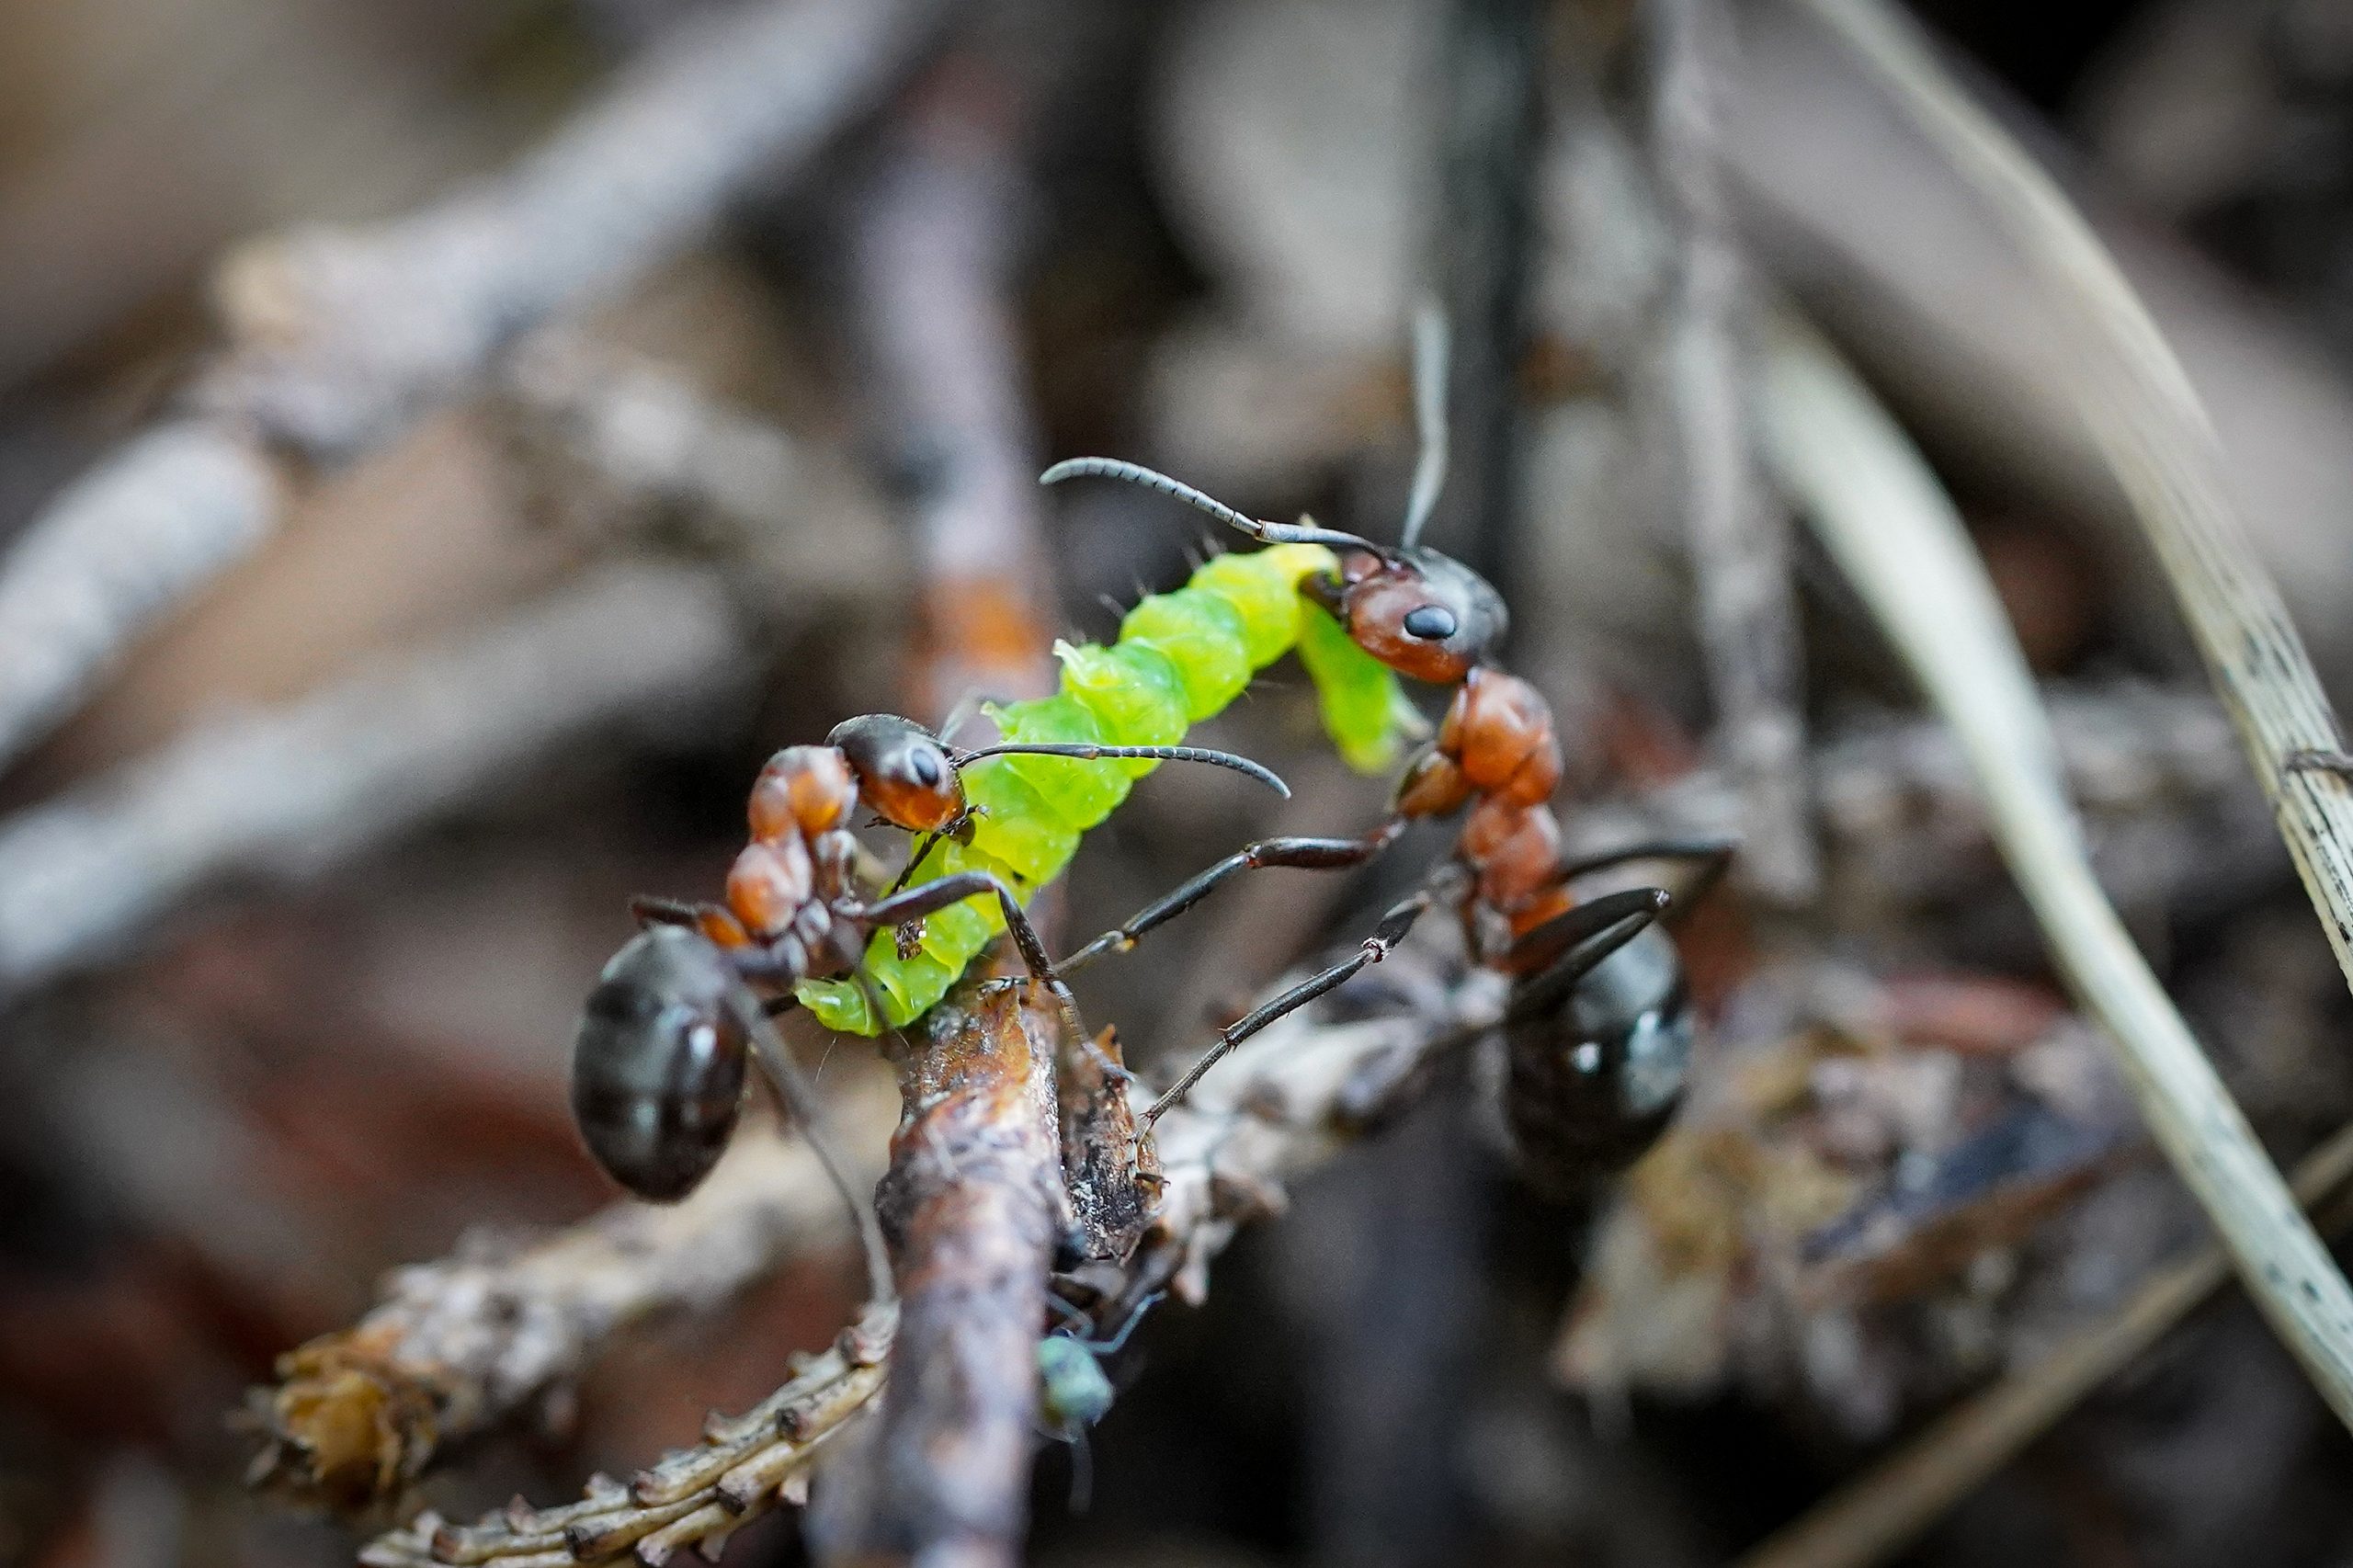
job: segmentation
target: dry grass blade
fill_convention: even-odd
[[[1761,414],[1769,460],[1956,733],[1986,800],[1996,841],[2071,985],[2114,1038],[2143,1116],[2160,1145],[2217,1227],[2256,1301],[2338,1415],[2353,1424],[2353,1296],[2233,1100],[2135,947],[2093,875],[2060,781],[2055,743],[2025,662],[1952,506],[1916,451],[1852,373],[1825,347],[1792,325],[1768,350]]]
[[[1903,1549],[1946,1511],[1974,1491],[2089,1392],[2139,1357],[2229,1281],[2229,1259],[2222,1248],[2211,1244],[2154,1273],[2118,1309],[2072,1335],[2032,1364],[2018,1369],[1967,1401],[1741,1560],[1740,1568],[1864,1568]],[[2353,1179],[2353,1128],[2347,1128],[2299,1164],[2292,1187],[2308,1207],[2319,1204]],[[2346,1218],[2341,1200],[2323,1226],[2334,1232]]]

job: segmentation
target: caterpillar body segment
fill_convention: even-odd
[[[1006,742],[1170,746],[1240,697],[1256,673],[1296,649],[1317,691],[1324,726],[1348,765],[1370,773],[1386,769],[1420,722],[1389,670],[1354,645],[1337,622],[1301,590],[1304,580],[1337,571],[1338,558],[1322,543],[1284,543],[1213,557],[1179,589],[1145,597],[1129,611],[1112,645],[1057,643],[1062,670],[1056,695],[986,708]],[[915,868],[911,886],[965,870],[992,872],[1024,899],[1067,867],[1084,833],[1103,821],[1157,761],[1011,756],[984,757],[962,770],[967,800],[976,809],[969,844],[943,841]],[[903,957],[897,931],[877,931],[855,976],[803,982],[795,993],[820,1023],[839,1031],[870,1036],[912,1022],[937,1003],[1006,923],[995,900],[973,899],[928,916],[915,951]]]

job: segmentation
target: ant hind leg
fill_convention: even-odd
[[[1183,1100],[1200,1077],[1241,1042],[1275,1021],[1337,987],[1368,964],[1382,960],[1405,937],[1420,916],[1436,903],[1437,894],[1426,888],[1390,908],[1355,954],[1294,985],[1221,1031],[1218,1040],[1138,1119],[1140,1129],[1150,1129],[1163,1114]]]

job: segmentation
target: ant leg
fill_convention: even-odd
[[[1148,932],[1189,909],[1227,880],[1245,870],[1271,867],[1321,869],[1344,869],[1367,863],[1382,852],[1404,831],[1404,818],[1392,818],[1358,839],[1279,837],[1253,843],[1201,872],[1112,930],[1104,933],[1059,962],[1058,968],[1065,974],[1105,954],[1128,952]]]
[[[1670,905],[1670,896],[1661,889],[1631,890],[1575,906],[1518,939],[1511,951],[1559,944],[1562,949],[1547,967],[1516,985],[1503,1022],[1516,1023],[1553,1010],[1593,969],[1656,921]]]
[[[642,928],[658,925],[695,927],[699,926],[704,912],[716,906],[651,895],[636,895],[630,898],[628,908]]]
[[[870,1196],[861,1193],[849,1176],[850,1166],[839,1151],[815,1086],[777,1031],[767,1006],[740,987],[733,987],[726,1003],[751,1044],[753,1055],[785,1109],[801,1126],[801,1135],[852,1217],[864,1256],[870,1301],[883,1304],[895,1300],[895,1288],[887,1251]]]
[[[1223,1029],[1215,1044],[1138,1119],[1140,1130],[1150,1129],[1165,1112],[1181,1101],[1203,1074],[1238,1044],[1273,1022],[1334,989],[1367,965],[1383,960],[1437,899],[1427,888],[1396,904],[1383,915],[1373,936],[1364,940],[1357,953],[1293,986]]]
[[[1676,897],[1678,912],[1695,903],[1722,877],[1739,846],[1739,839],[1717,835],[1683,838],[1665,838],[1644,841],[1565,863],[1559,874],[1563,881],[1630,861],[1648,859],[1697,861],[1699,869]]]
[[[1074,997],[1061,978],[1040,937],[1013,892],[992,872],[966,871],[941,878],[866,905],[845,905],[841,911],[847,917],[876,928],[924,916],[971,897],[993,893],[999,902],[1009,932],[1032,978],[1049,990],[1074,1040],[1085,1038]]]

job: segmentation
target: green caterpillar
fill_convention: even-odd
[[[1355,645],[1334,619],[1298,592],[1303,577],[1336,571],[1336,557],[1321,544],[1281,544],[1256,551],[1222,554],[1199,568],[1182,589],[1144,597],[1126,615],[1114,646],[1056,644],[1062,666],[1059,694],[986,709],[1007,742],[1161,745],[1181,743],[1189,725],[1214,716],[1242,693],[1256,672],[1296,649],[1317,690],[1324,725],[1347,764],[1368,773],[1387,769],[1417,718],[1391,672]],[[913,878],[917,884],[964,870],[994,871],[1024,898],[1066,868],[1084,832],[1104,820],[1157,762],[1001,756],[976,761],[962,771],[967,801],[977,811],[970,845],[941,841]],[[870,1036],[909,1023],[935,1006],[1005,923],[995,901],[974,898],[928,916],[918,951],[903,959],[892,930],[874,935],[858,979],[802,982],[795,994],[821,1023],[835,1030]]]

